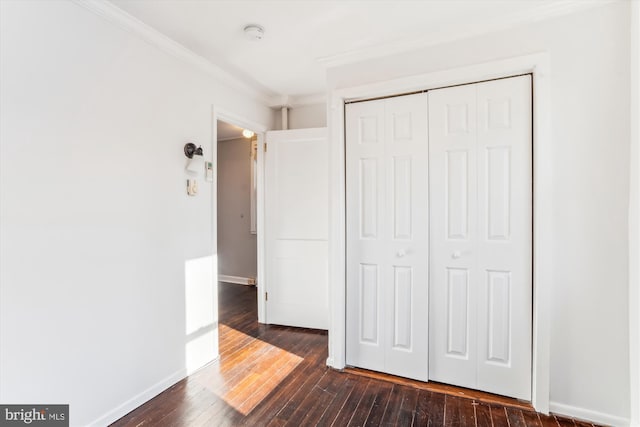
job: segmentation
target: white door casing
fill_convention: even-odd
[[[427,353],[428,339],[427,318],[428,296],[428,244],[427,143],[427,107],[425,93],[395,98],[350,104],[346,107],[347,217],[347,364],[425,381],[428,376]]]
[[[266,296],[266,323],[328,330],[328,141],[326,128],[268,131],[266,135],[265,170],[265,216]]]
[[[330,223],[330,320],[328,365],[341,370],[346,366],[346,254],[346,179],[345,156],[346,138],[345,107],[347,103],[356,99],[367,99],[391,96],[397,94],[451,86],[530,73],[533,79],[533,174],[535,178],[533,211],[534,233],[533,315],[532,404],[537,411],[549,414],[550,344],[550,294],[554,278],[553,235],[553,220],[555,213],[552,195],[554,186],[554,170],[547,160],[553,155],[553,144],[550,103],[552,70],[549,53],[541,52],[480,63],[438,71],[398,78],[381,82],[331,90],[328,103],[328,122],[331,133],[330,144],[330,186],[331,190]]]
[[[531,401],[532,313],[532,185],[531,80],[529,75],[429,91],[429,154],[431,219],[430,224],[430,379]]]

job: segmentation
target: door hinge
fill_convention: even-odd
[[[268,301],[268,292],[265,292],[265,301]]]
[[[264,152],[267,152],[267,143],[264,143]]]

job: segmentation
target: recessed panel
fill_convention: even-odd
[[[394,141],[411,140],[412,136],[412,130],[411,115],[410,111],[405,113],[393,113],[393,133]]]
[[[373,144],[378,143],[378,116],[360,116],[359,119],[359,144]]]
[[[367,264],[360,264],[360,293],[361,297],[360,306],[360,342],[377,343],[378,339],[378,312],[377,308],[378,304],[378,269],[377,265]]]
[[[412,323],[412,290],[413,280],[411,267],[394,266],[394,344],[394,348],[399,348],[409,350],[411,349]]]
[[[447,224],[447,233],[448,239],[455,240],[463,240],[468,238],[468,151],[448,151],[446,155],[447,160],[446,173],[446,182],[447,210],[446,214]]]
[[[489,320],[488,347],[488,360],[500,363],[508,364],[510,359],[510,322],[510,308],[511,276],[510,272],[502,271],[488,271],[487,277],[488,281],[488,314]]]
[[[469,132],[469,125],[468,108],[467,104],[462,104],[452,105],[450,104],[446,106],[446,126],[445,126],[448,135],[465,134]]]
[[[377,180],[378,166],[377,159],[373,158],[360,159],[360,220],[361,238],[366,239],[373,239],[377,238],[377,231],[378,223],[377,208],[378,186]]]
[[[510,99],[506,98],[502,99],[489,99],[487,102],[487,110],[488,118],[487,116],[488,128],[490,130],[507,129],[511,127],[511,112]]]
[[[393,196],[394,220],[394,238],[398,240],[407,240],[411,239],[412,203],[411,197],[412,191],[411,179],[412,173],[412,168],[411,157],[406,156],[404,157],[394,157],[394,161],[393,165],[394,169],[394,192]]]
[[[492,147],[487,149],[486,155],[487,163],[487,199],[486,204],[488,211],[486,216],[488,221],[487,228],[489,240],[509,240],[510,236],[511,216],[510,208],[511,196],[511,153],[509,147]]]
[[[461,269],[447,268],[447,354],[466,358],[468,355],[467,348],[468,326],[468,269]]]

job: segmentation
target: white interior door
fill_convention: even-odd
[[[266,132],[265,173],[265,232],[266,318],[267,323],[328,330],[328,143],[326,128]]]
[[[427,100],[425,94],[412,95],[350,104],[346,106],[347,281],[347,364],[425,381],[428,376],[428,192]]]
[[[429,91],[429,156],[431,217],[430,222],[430,342],[429,379],[529,400],[531,396],[532,246],[532,138],[531,83],[530,75],[506,79]]]

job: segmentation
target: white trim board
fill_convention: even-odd
[[[89,426],[104,426],[109,425],[143,404],[152,399],[178,382],[187,377],[186,369],[182,369],[169,376],[119,405],[95,420],[89,423]]]
[[[224,275],[218,275],[218,281],[221,282],[236,284],[245,285],[254,285],[249,283],[250,280],[256,280],[251,278],[238,276]]]
[[[630,424],[635,427],[640,427],[640,123],[637,119],[640,115],[640,1],[633,1],[631,5],[631,22],[630,59],[631,65],[630,98],[630,177],[629,200],[629,327],[630,371]]]
[[[550,331],[549,294],[552,283],[553,261],[551,248],[553,211],[552,199],[541,197],[553,190],[552,168],[542,159],[549,158],[552,147],[550,113],[550,69],[548,53],[537,53],[508,59],[402,78],[356,87],[335,90],[329,95],[328,116],[330,132],[330,218],[329,267],[330,281],[329,298],[330,304],[329,353],[327,364],[337,369],[345,368],[346,334],[346,303],[345,299],[346,281],[345,274],[346,246],[345,237],[346,223],[344,149],[344,102],[348,100],[372,98],[479,81],[528,73],[533,75],[534,118],[533,122],[534,138],[534,175],[535,179],[533,220],[535,225],[533,258],[534,262],[533,345],[532,404],[537,411],[545,413],[549,412],[549,382],[550,370],[549,353]]]
[[[550,412],[565,417],[569,417],[610,426],[623,427],[629,426],[629,420],[627,419],[604,413],[555,402],[550,402],[549,404]]]

